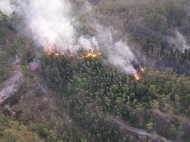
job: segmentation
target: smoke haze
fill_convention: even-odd
[[[169,41],[173,44],[175,44],[178,49],[183,52],[186,50],[190,49],[190,45],[188,45],[186,39],[185,38],[180,32],[176,31],[175,33],[176,37],[174,38],[172,37],[171,36]]]
[[[12,9],[10,3],[12,1],[8,0],[0,0],[0,9],[4,14],[9,15],[11,14],[13,10]]]
[[[95,39],[95,37],[87,38],[78,34],[71,24],[70,21],[74,18],[69,14],[72,10],[72,5],[68,1],[64,0],[32,0],[28,1],[24,0],[16,1],[16,4],[13,6],[8,6],[13,8],[13,9],[18,15],[23,17],[27,27],[24,28],[24,34],[33,39],[36,43],[38,45],[45,47],[49,47],[55,45],[57,50],[65,52],[69,51],[75,54],[79,49],[83,48],[86,50],[92,50],[97,49],[98,51],[100,46],[102,51],[103,50],[105,54],[108,58],[108,62],[121,71],[127,74],[133,74],[137,71],[131,66],[131,62],[135,60],[137,63],[135,56],[129,48],[124,42],[120,41],[114,43],[113,40],[112,35],[110,30],[105,28],[104,29],[100,26],[96,26],[97,31],[97,35]],[[4,6],[8,4],[7,2],[3,2]]]
[[[97,28],[98,33],[97,37],[98,43],[99,41],[99,46],[103,48],[103,52],[105,52],[108,58],[108,62],[115,67],[120,71],[127,74],[135,74],[136,72],[136,71],[132,65],[130,64],[134,61],[137,65],[138,62],[135,56],[131,50],[130,49],[128,45],[121,40],[114,43],[112,35],[111,29],[106,29],[98,25]]]

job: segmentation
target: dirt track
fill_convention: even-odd
[[[2,83],[4,87],[5,86],[8,86],[16,82],[16,81],[20,81],[22,78],[22,73],[19,71],[17,71],[14,75],[9,78]]]
[[[157,139],[165,142],[174,142],[170,140],[168,140],[165,138],[157,134],[152,133],[148,133],[146,130],[140,129],[139,129],[132,127],[124,122],[124,121],[120,119],[117,120],[113,117],[115,116],[109,116],[109,119],[113,122],[115,122],[119,124],[120,126],[120,128],[128,130],[130,130],[130,131],[142,136],[147,136],[152,139],[157,140]]]
[[[180,116],[170,113],[164,113],[159,110],[153,110],[155,113],[161,116],[166,117],[171,119],[176,118],[180,120],[182,121],[180,122],[184,122],[190,125],[190,120],[189,119],[182,116]]]

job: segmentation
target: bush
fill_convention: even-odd
[[[190,136],[188,134],[184,134],[186,135],[183,135],[183,141],[185,142],[189,142],[190,140]]]
[[[174,114],[180,114],[180,110],[179,109],[175,109],[174,112]]]
[[[49,132],[46,125],[44,124],[39,124],[38,127],[38,134],[43,137],[46,138],[49,136]]]
[[[19,126],[19,131],[27,131],[27,127],[23,125]]]
[[[0,139],[4,137],[4,134],[2,133],[0,133]]]
[[[21,64],[20,69],[22,73],[26,78],[27,75],[27,67],[23,65],[22,66]]]
[[[5,69],[0,69],[0,76],[4,75],[6,73]]]
[[[8,142],[15,142],[18,136],[18,135],[15,130],[10,130],[6,129],[4,132],[4,134]]]
[[[38,98],[42,96],[43,96],[43,92],[42,91],[38,89],[38,90],[35,91],[35,96]]]

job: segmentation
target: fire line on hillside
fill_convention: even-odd
[[[136,74],[134,74],[134,76],[137,81],[141,79],[140,73]],[[140,72],[144,73],[143,72],[145,71],[143,67],[140,66]]]
[[[96,51],[85,51],[81,53],[80,56],[76,57],[79,59],[81,59],[89,57],[95,57],[102,54],[100,53],[102,52]],[[60,52],[56,51],[54,46],[51,47],[50,46],[46,52],[48,55],[53,54],[57,56],[64,55],[66,54],[64,52]],[[70,56],[76,56],[72,53],[70,54],[68,55]]]
[[[81,59],[91,57],[96,57],[102,54],[100,53],[102,52],[96,51],[97,52],[93,51],[83,51],[83,52],[79,54],[81,55],[76,57],[79,59]],[[50,46],[46,51],[46,52],[48,55],[53,54],[57,56],[65,55],[65,53],[64,52],[60,52],[56,51],[54,46]],[[137,80],[137,81],[141,79],[140,73],[137,74],[137,73],[134,74],[135,80]],[[143,72],[144,72],[144,68],[140,66],[140,71]],[[72,53],[70,54],[68,55],[70,56],[76,56]]]

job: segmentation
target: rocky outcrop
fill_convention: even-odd
[[[5,81],[2,86],[4,87],[2,88],[4,89],[0,90],[0,104],[1,104],[10,97],[15,95],[17,92],[18,94],[18,92],[21,87],[23,83],[22,75],[20,71],[18,72],[14,75]]]
[[[20,57],[19,59],[18,55],[16,55],[16,59],[14,63],[12,63],[16,65],[20,64]]]
[[[12,119],[16,118],[15,117],[16,112],[12,111],[12,110],[8,104],[6,104],[6,106],[5,104],[3,108],[4,110],[9,112]]]

